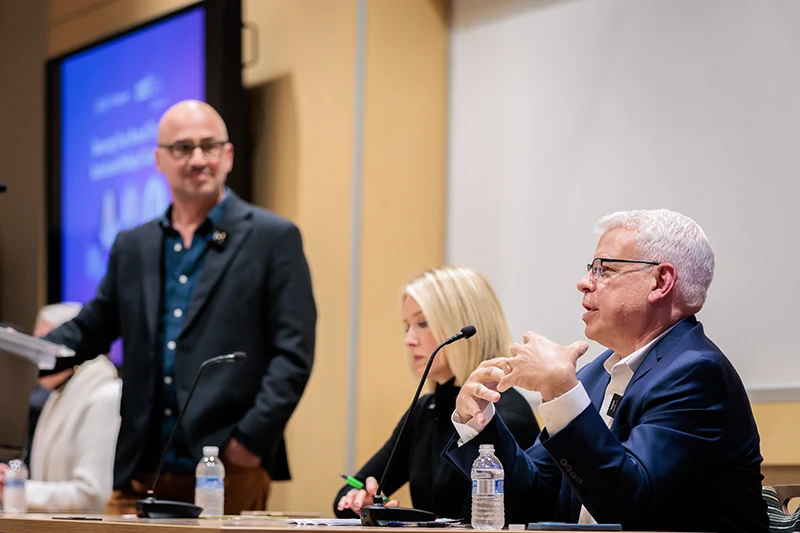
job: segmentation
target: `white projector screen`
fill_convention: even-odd
[[[531,328],[562,344],[583,338],[581,297],[575,286],[592,256],[598,238],[591,230],[598,217],[616,210],[666,207],[691,216],[704,228],[716,253],[717,267],[707,304],[699,316],[708,334],[733,361],[754,401],[800,399],[800,361],[793,336],[800,274],[800,255],[793,221],[800,185],[800,2],[769,0],[586,0],[514,1],[454,0],[451,46],[450,134],[447,256],[450,262],[474,266],[487,275],[501,298],[516,339]],[[603,351],[593,343],[583,364]]]

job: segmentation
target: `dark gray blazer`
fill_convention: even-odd
[[[204,371],[182,424],[194,455],[200,460],[203,445],[223,446],[237,429],[253,447],[273,479],[290,479],[283,437],[284,427],[296,406],[310,376],[314,355],[316,312],[310,275],[298,228],[289,221],[247,203],[231,193],[218,229],[228,234],[222,247],[209,249],[203,270],[184,319],[175,354],[175,377],[179,406],[185,401],[196,373],[204,359],[241,350],[249,355],[245,363],[215,365]],[[158,388],[160,362],[156,344],[162,283],[163,232],[158,219],[118,234],[110,254],[107,272],[93,301],[87,303],[77,317],[48,335],[47,339],[75,349],[77,357],[61,359],[58,370],[107,352],[112,341],[121,336],[123,345],[121,423],[116,452],[114,488],[124,488],[142,459]]]

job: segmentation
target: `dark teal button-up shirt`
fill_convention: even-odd
[[[164,232],[162,289],[157,346],[157,351],[160,355],[161,369],[160,393],[155,407],[156,427],[162,428],[159,451],[153,450],[145,457],[160,457],[177,420],[179,412],[174,371],[178,340],[193,292],[200,279],[212,236],[221,221],[229,194],[226,190],[225,198],[210,211],[206,219],[196,230],[189,248],[185,247],[181,235],[171,226],[171,205],[160,222]],[[185,432],[179,428],[164,465],[164,471],[194,471],[196,462],[191,453]],[[158,439],[151,439],[154,445],[158,444]]]

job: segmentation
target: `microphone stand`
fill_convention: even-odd
[[[394,507],[384,506],[380,498],[375,498],[372,505],[362,507],[360,512],[361,526],[395,526],[402,522],[424,522],[436,520],[437,515],[433,512],[412,508]],[[463,338],[468,338],[474,335],[476,331],[475,326],[466,326],[457,334],[449,338],[439,345],[431,355],[422,376],[408,412],[405,416],[378,486],[377,495],[381,495],[394,456],[400,442],[409,419],[413,412],[435,357],[438,352],[444,347]]]
[[[147,492],[147,498],[135,501],[136,513],[139,518],[197,518],[204,509],[191,503],[168,500],[162,500],[156,499],[154,490],[174,438],[201,376],[204,370],[212,364],[243,362],[247,355],[243,352],[235,352],[231,354],[217,356],[204,361],[199,368],[187,398],[183,405],[166,445],[157,467],[150,487]]]

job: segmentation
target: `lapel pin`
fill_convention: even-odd
[[[217,249],[221,251],[225,243],[227,236],[227,232],[219,230],[215,230],[211,235],[211,244]]]

